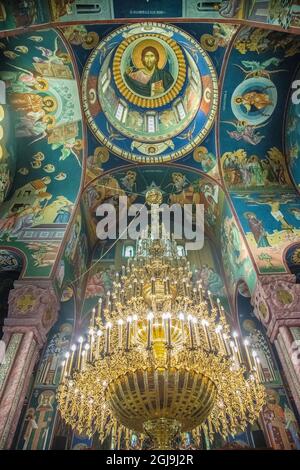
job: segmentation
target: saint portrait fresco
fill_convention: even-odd
[[[139,42],[135,47],[131,55],[131,61],[132,65],[125,70],[124,79],[133,92],[143,96],[152,97],[159,96],[169,90],[174,83],[174,79],[172,75],[167,69],[167,52],[164,46],[156,40],[147,39]]]

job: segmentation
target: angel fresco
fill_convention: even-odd
[[[234,100],[235,104],[245,108],[247,113],[259,110],[260,112],[269,106],[273,105],[273,101],[271,99],[268,94],[262,91],[258,91],[254,90],[255,91],[250,91],[243,94],[235,97]],[[272,87],[265,87],[264,91],[270,88],[274,88]]]
[[[169,71],[165,69],[165,67],[167,60],[167,54],[162,44],[157,41],[150,39],[145,39],[137,44],[132,52],[131,61],[133,65],[128,67],[125,72],[124,77],[127,84],[132,91],[139,95],[147,97],[153,97],[158,96],[168,91],[174,82],[174,78]]]
[[[266,126],[268,122],[263,124],[259,126],[255,125],[251,125],[246,121],[239,120],[235,121],[221,121],[227,124],[230,124],[236,129],[232,131],[226,131],[229,136],[237,141],[243,140],[243,141],[252,145],[256,145],[260,143],[265,137],[264,135],[261,135],[259,131],[257,131],[258,128]]]
[[[243,67],[237,64],[234,65],[242,70],[246,75],[246,79],[255,76],[260,76],[270,78],[271,74],[282,72],[287,70],[283,69],[271,70],[273,71],[266,70],[271,66],[278,66],[282,60],[275,57],[272,57],[262,62],[256,61],[241,61]]]

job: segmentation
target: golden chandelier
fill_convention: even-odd
[[[235,332],[232,336],[219,298],[215,304],[210,293],[204,291],[200,281],[193,283],[190,265],[185,256],[178,256],[176,243],[165,238],[161,240],[142,239],[137,242],[137,254],[120,273],[116,273],[112,293],[108,292],[105,301],[99,300],[97,312],[93,310],[90,326],[85,338],[81,337],[77,346],[73,345],[67,354],[58,393],[58,400],[60,412],[65,421],[80,434],[91,436],[97,431],[101,442],[112,434],[118,447],[129,447],[132,433],[151,437],[154,447],[160,449],[173,448],[175,437],[182,437],[190,430],[197,444],[203,435],[210,443],[218,432],[223,438],[244,430],[248,423],[253,423],[258,417],[265,400],[264,388],[260,383],[263,379],[261,366],[255,352],[250,350],[246,342],[243,349]]]

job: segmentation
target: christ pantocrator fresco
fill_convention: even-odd
[[[167,54],[165,49],[161,43],[151,40],[146,40],[137,44],[132,52],[131,59],[132,64],[126,70],[124,76],[125,81],[132,91],[142,96],[151,97],[159,96],[169,90],[174,83],[174,79],[172,75],[167,69]]]

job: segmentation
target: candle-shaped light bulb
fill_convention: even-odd
[[[152,324],[154,316],[152,312],[149,312],[147,316],[147,349],[151,349],[152,341]]]
[[[80,369],[81,371],[85,369],[86,361],[86,357],[87,351],[84,349],[81,354],[81,360]]]
[[[84,340],[82,336],[78,338],[79,345],[79,349],[77,361],[77,368],[80,369],[80,365],[82,349],[82,345]]]
[[[228,338],[226,334],[224,334],[222,335],[225,347],[226,353],[229,357],[231,353],[230,347],[228,343]]]
[[[131,339],[131,330],[132,316],[128,316],[127,318],[126,327],[126,350],[128,351],[130,347]]]
[[[237,352],[238,359],[241,365],[242,361],[242,357],[241,355],[240,346],[238,340],[238,336],[239,336],[237,331],[234,331],[233,334],[233,336]]]
[[[198,321],[196,317],[192,317],[192,322],[194,326],[194,330],[196,342],[196,346],[199,346],[200,345],[200,341],[198,327]]]
[[[166,313],[165,317],[166,321],[167,345],[169,349],[172,346],[171,341],[171,315],[170,313]]]
[[[69,375],[71,375],[71,371],[73,367],[74,363],[74,357],[76,349],[76,345],[74,343],[71,347],[71,357],[69,367]]]
[[[211,308],[215,308],[214,307],[212,296],[210,290],[207,291],[207,292],[209,299],[211,307]]]
[[[96,359],[100,358],[99,357],[100,347],[100,339],[102,335],[103,334],[101,330],[99,329],[96,334],[97,334],[96,351]]]
[[[69,366],[69,362],[70,354],[71,353],[67,352],[65,354],[65,369],[64,374],[67,375],[68,375]]]
[[[198,281],[198,285],[199,299],[201,303],[203,299],[202,292],[202,282],[200,281]]]
[[[207,320],[206,319],[202,319],[201,322],[201,324],[203,328],[204,333],[208,348],[211,349],[212,349],[211,344],[210,337],[208,332],[208,328],[209,324]]]
[[[94,327],[95,319],[96,309],[94,308],[93,307],[92,312],[90,324],[91,327]]]
[[[62,378],[64,379],[66,375],[66,360],[65,360],[61,362],[62,372]]]
[[[112,326],[113,325],[109,322],[106,323],[106,328],[105,345],[105,351],[104,351],[106,355],[109,355],[110,353],[110,333]]]
[[[181,311],[178,316],[179,320],[180,320],[181,332],[182,338],[182,342],[185,343],[185,334],[184,323],[185,317],[183,313]]]
[[[167,294],[170,295],[170,281],[169,277],[166,278],[167,288]]]
[[[154,295],[155,295],[155,281],[156,281],[155,277],[152,277],[151,280],[151,294]]]
[[[191,349],[194,349],[194,345],[193,328],[193,319],[192,315],[188,315],[187,319],[188,321],[189,331],[190,339],[190,343]]]
[[[119,319],[118,322],[118,343],[119,349],[122,349],[123,341],[123,325],[124,323],[122,319]]]
[[[252,366],[252,363],[251,358],[249,352],[249,346],[250,344],[248,340],[246,338],[244,341],[245,350],[248,364],[248,365],[251,370]]]
[[[99,320],[101,320],[102,306],[102,299],[101,296],[98,300],[98,316]]]

